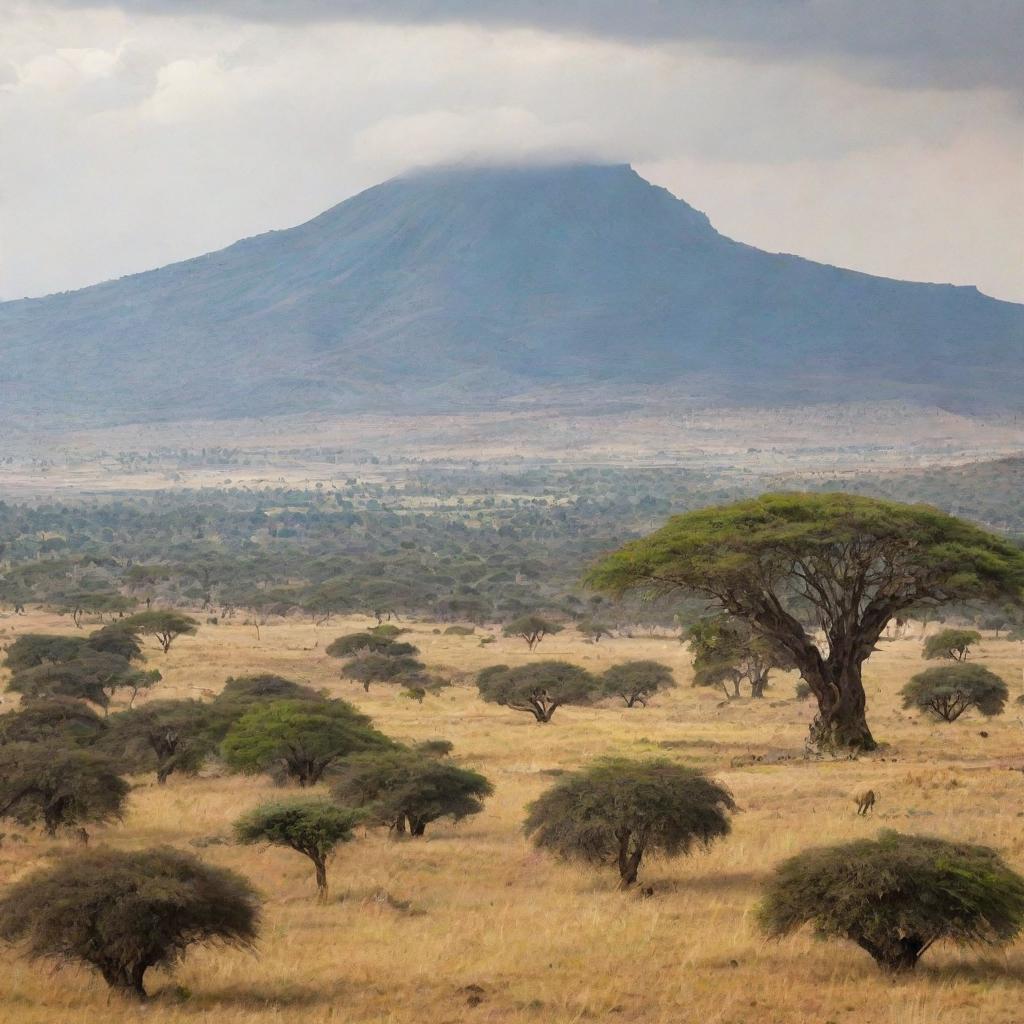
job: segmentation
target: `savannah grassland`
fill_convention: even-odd
[[[538,728],[528,716],[481,702],[470,685],[455,686],[417,705],[385,686],[364,690],[340,678],[338,663],[322,654],[330,638],[368,624],[365,619],[336,619],[324,627],[294,620],[262,627],[259,641],[250,625],[204,625],[196,637],[180,637],[168,655],[149,649],[149,663],[164,673],[160,696],[200,697],[230,676],[268,670],[330,690],[372,715],[380,729],[399,739],[448,738],[459,762],[486,773],[497,788],[484,813],[455,826],[437,822],[422,840],[391,841],[383,830],[370,831],[339,851],[331,864],[331,901],[317,905],[310,864],[292,851],[209,843],[210,837],[229,838],[231,822],[248,807],[282,794],[268,780],[209,773],[197,780],[173,776],[164,788],[138,777],[123,824],[93,829],[93,842],[126,849],[170,843],[249,876],[265,897],[262,937],[256,952],[195,950],[173,976],[152,971],[146,981],[154,1000],[142,1010],[110,999],[100,979],[78,968],[25,963],[6,950],[0,963],[0,1019],[6,1024],[62,1024],[89,1020],[306,1024],[327,1021],[435,1024],[466,1021],[553,1024],[590,1020],[668,1024],[840,1024],[1017,1024],[1024,1019],[1024,941],[999,954],[932,950],[915,977],[892,983],[853,945],[822,943],[805,934],[780,944],[759,938],[752,913],[762,884],[777,861],[807,846],[872,835],[884,827],[991,844],[1019,870],[1024,868],[1024,710],[1013,702],[1021,693],[1021,645],[986,637],[978,657],[1009,681],[1012,697],[1006,716],[988,723],[970,715],[953,725],[927,723],[900,710],[897,689],[921,665],[919,636],[880,645],[867,667],[870,719],[884,750],[855,761],[808,761],[800,756],[812,704],[794,700],[794,677],[779,673],[766,701],[723,703],[720,692],[692,688],[688,653],[675,638],[640,636],[586,643],[572,630],[548,639],[531,655],[522,642],[437,635],[432,623],[404,623],[428,664],[469,672],[490,664],[563,656],[593,670],[633,658],[656,658],[672,665],[681,686],[645,708],[561,708],[550,725]],[[706,768],[731,787],[740,807],[730,838],[685,860],[646,862],[640,880],[654,889],[653,898],[617,892],[615,872],[562,864],[532,850],[520,832],[524,806],[564,771],[606,754],[667,757]],[[7,826],[25,837],[0,847],[0,884],[60,856],[75,856],[78,846]],[[0,618],[0,643],[24,631],[71,632],[68,620],[37,612]],[[868,785],[880,795],[874,818],[858,819],[850,796]]]

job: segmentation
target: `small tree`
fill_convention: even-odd
[[[105,733],[106,722],[84,703],[71,698],[54,697],[49,699],[27,700],[19,710],[0,715],[0,744],[53,742],[62,746],[91,746]]]
[[[903,707],[921,710],[947,722],[953,722],[972,707],[988,717],[1002,714],[1009,694],[1006,684],[1000,677],[981,665],[958,664],[931,668],[915,675],[902,689]]]
[[[371,719],[342,700],[303,701],[299,700],[283,700],[254,706],[232,725],[221,747],[222,754],[229,766],[238,771],[253,773],[277,769],[284,777],[295,780],[303,787],[315,784],[336,761],[353,753],[390,745],[391,741],[371,727]]]
[[[992,946],[1011,942],[1024,928],[1024,879],[1008,867],[990,848],[884,830],[878,838],[806,850],[782,863],[770,882],[759,912],[762,929],[771,936],[783,938],[809,922],[819,937],[849,939],[868,952],[880,967],[893,971],[913,970],[926,949],[943,940],[966,946]]]
[[[104,748],[114,751],[137,771],[155,771],[158,784],[163,785],[172,773],[195,774],[215,748],[219,737],[216,718],[208,705],[194,700],[149,701],[145,706],[118,713],[109,718],[109,731],[104,740]]]
[[[136,672],[128,662],[116,655],[90,652],[65,662],[44,664],[14,674],[8,685],[8,690],[21,694],[24,699],[42,699],[65,697],[86,701],[104,709],[108,707],[111,693],[120,686],[128,685],[130,677]]]
[[[143,656],[141,646],[137,634],[124,627],[123,623],[114,623],[104,627],[90,635],[84,642],[84,646],[96,652],[116,655],[130,661],[140,660]]]
[[[262,805],[235,821],[234,830],[237,841],[244,844],[266,843],[288,847],[308,857],[313,862],[319,900],[326,900],[328,895],[327,860],[339,844],[349,842],[354,838],[352,829],[360,820],[360,813],[320,800],[282,802]]]
[[[341,767],[339,780],[332,788],[332,794],[339,802],[367,809],[373,819],[401,833],[407,830],[414,837],[422,836],[428,824],[443,817],[457,821],[483,811],[483,800],[494,791],[487,779],[479,773],[457,766],[424,752],[405,750],[392,750],[352,756]]]
[[[581,635],[595,643],[599,643],[602,637],[611,637],[612,633],[609,627],[602,623],[592,620],[582,620],[577,623],[576,628]]]
[[[232,714],[238,717],[254,705],[279,700],[298,700],[321,701],[325,699],[323,694],[305,685],[274,674],[260,674],[256,675],[229,678],[221,691],[214,700],[214,704],[218,709]]]
[[[601,685],[605,694],[621,698],[629,709],[639,705],[646,707],[648,699],[659,691],[675,686],[675,681],[672,671],[668,666],[652,660],[639,660],[622,663],[611,667],[601,676]]]
[[[381,683],[408,687],[422,685],[428,678],[425,664],[410,656],[394,656],[378,653],[366,653],[347,662],[343,669],[344,676],[362,684],[367,693],[372,683]]]
[[[586,670],[563,661],[549,660],[515,668],[502,665],[491,667],[480,672],[477,679],[478,690],[483,700],[533,715],[538,724],[549,723],[556,709],[563,705],[585,705],[591,703],[600,696],[600,682]]]
[[[927,660],[946,659],[962,662],[966,661],[971,647],[982,640],[981,634],[975,630],[952,628],[942,630],[925,640],[923,644],[922,656]]]
[[[9,817],[24,825],[42,823],[48,835],[54,836],[58,828],[85,822],[105,822],[121,817],[130,786],[120,777],[115,762],[94,750],[62,747],[52,743],[12,743],[0,748],[0,817]]]
[[[144,975],[151,966],[173,968],[192,945],[215,943],[249,948],[256,937],[259,919],[258,899],[249,882],[231,871],[206,865],[189,854],[168,848],[126,852],[107,850],[85,852],[36,871],[14,884],[0,900],[0,938],[21,944],[28,958],[82,963],[98,971],[114,992],[131,999],[145,1000]]]
[[[617,863],[622,889],[634,884],[644,855],[659,852],[669,856],[687,855],[695,844],[706,847],[731,831],[728,813],[736,808],[730,792],[698,770],[660,759],[637,761],[613,758],[565,777],[529,806],[525,829],[537,846],[549,850],[564,859],[577,859],[593,863]]]
[[[195,635],[199,625],[198,621],[189,615],[170,610],[150,610],[130,616],[119,623],[120,627],[138,635],[152,636],[156,639],[164,653],[168,652],[175,639],[182,635]]]
[[[741,684],[748,683],[752,699],[762,699],[768,686],[770,672],[775,668],[793,668],[793,662],[782,648],[756,633],[748,622],[725,614],[701,618],[687,629],[684,639],[688,641],[694,654],[694,686],[721,686],[727,698],[741,697]],[[733,686],[730,694],[727,684]]]
[[[16,674],[45,664],[58,664],[72,660],[79,655],[85,645],[85,641],[80,637],[71,637],[60,635],[36,634],[21,634],[7,648],[4,666]]]
[[[526,615],[515,619],[503,628],[503,635],[507,637],[516,637],[524,640],[531,652],[547,636],[561,632],[563,627],[537,615]]]
[[[331,657],[344,658],[351,657],[367,652],[395,657],[418,654],[418,649],[412,644],[395,640],[394,635],[384,634],[378,631],[384,627],[379,627],[375,630],[344,635],[335,639],[325,648],[325,653]]]

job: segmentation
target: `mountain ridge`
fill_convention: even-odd
[[[417,170],[374,186],[297,226],[255,235],[212,253],[70,292],[0,303],[0,397],[15,416],[58,416],[108,422],[287,414],[312,410],[341,412],[481,406],[539,388],[671,381],[706,402],[795,402],[894,398],[969,411],[1019,408],[1024,374],[1024,307],[987,297],[974,287],[897,281],[757,249],[719,234],[704,214],[642,178],[628,165],[572,163],[537,167],[463,166]]]

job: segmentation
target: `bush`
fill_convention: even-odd
[[[502,665],[493,666],[480,672],[477,678],[478,691],[483,700],[533,715],[538,724],[548,724],[559,705],[588,705],[601,696],[601,685],[598,679],[582,668],[563,661],[547,660],[515,668]]]
[[[475,627],[471,626],[450,625],[443,631],[444,635],[467,636],[475,635]]]
[[[254,706],[232,725],[221,747],[226,762],[234,770],[251,773],[276,769],[285,777],[297,781],[301,787],[316,784],[336,761],[353,753],[391,745],[391,741],[371,727],[371,719],[341,699],[318,701],[284,700]]]
[[[617,863],[623,889],[634,883],[644,855],[659,852],[669,856],[687,855],[696,844],[706,847],[731,830],[728,812],[736,809],[730,791],[695,769],[660,759],[637,761],[617,759],[602,761],[585,770],[567,775],[529,806],[525,829],[535,844],[565,859],[577,859],[593,863]]]
[[[258,674],[256,675],[228,678],[220,694],[215,698],[214,705],[221,709],[229,709],[232,714],[240,715],[256,704],[279,700],[300,700],[319,701],[324,699],[320,693],[310,687],[274,674]]]
[[[93,745],[103,734],[108,724],[84,703],[71,698],[51,698],[25,701],[19,710],[0,715],[0,744],[50,742],[67,747]]]
[[[638,660],[619,664],[608,669],[601,678],[602,689],[607,695],[620,697],[624,702],[626,707],[632,708],[639,704],[646,707],[648,698],[660,690],[675,686],[675,680],[671,669],[667,666],[652,660]]]
[[[11,818],[24,825],[42,823],[50,836],[55,835],[58,828],[86,822],[104,822],[121,817],[130,786],[120,777],[117,765],[109,758],[91,749],[64,747],[51,743],[12,743],[0,748],[0,816]]]
[[[83,853],[32,873],[12,886],[0,900],[0,937],[9,942],[21,942],[28,958],[82,963],[98,971],[113,991],[130,998],[145,999],[144,975],[151,966],[174,968],[192,944],[217,943],[250,948],[256,936],[259,918],[258,899],[248,882],[232,872],[206,865],[187,853],[167,848],[128,852],[105,850]]]
[[[1024,927],[1024,879],[1008,867],[994,851],[986,847],[885,831],[878,838],[807,850],[779,865],[759,910],[761,927],[770,936],[783,937],[810,923],[819,937],[850,939],[870,954],[880,967],[894,971],[912,970],[925,951],[940,940],[968,946],[1000,945],[1012,941]]]
[[[429,739],[415,744],[414,749],[422,753],[437,757],[443,757],[448,755],[454,750],[454,744],[450,741],[443,739]]]
[[[922,656],[927,660],[944,659],[959,661],[966,661],[971,647],[982,640],[981,634],[974,630],[949,628],[941,631],[926,639],[923,645]]]
[[[484,810],[482,800],[493,792],[493,787],[484,776],[421,752],[405,750],[393,750],[353,756],[341,766],[339,781],[332,787],[332,795],[339,802],[366,809],[373,819],[403,834],[407,829],[413,837],[422,836],[428,824],[445,816],[456,821]]]
[[[265,843],[288,847],[306,856],[313,862],[319,899],[326,900],[328,895],[327,860],[339,844],[349,842],[354,838],[352,830],[361,817],[356,811],[339,807],[324,800],[282,802],[262,805],[235,821],[234,831],[237,841],[244,844]]]
[[[901,690],[904,708],[916,708],[947,722],[953,722],[972,707],[989,717],[1002,714],[1010,693],[1005,683],[999,676],[982,666],[960,663],[954,665],[931,668],[915,675]]]

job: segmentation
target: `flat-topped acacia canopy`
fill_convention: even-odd
[[[974,598],[999,598],[1020,601],[1024,587],[1024,553],[1006,540],[929,506],[903,504],[842,493],[793,493],[769,493],[753,499],[674,516],[664,527],[608,556],[588,574],[589,585],[612,594],[638,590],[660,595],[683,591],[709,597],[787,650],[817,699],[820,711],[811,729],[816,745],[872,749],[876,745],[866,723],[861,668],[890,619],[907,607]],[[803,604],[814,624],[806,628],[794,612],[794,604]]]

